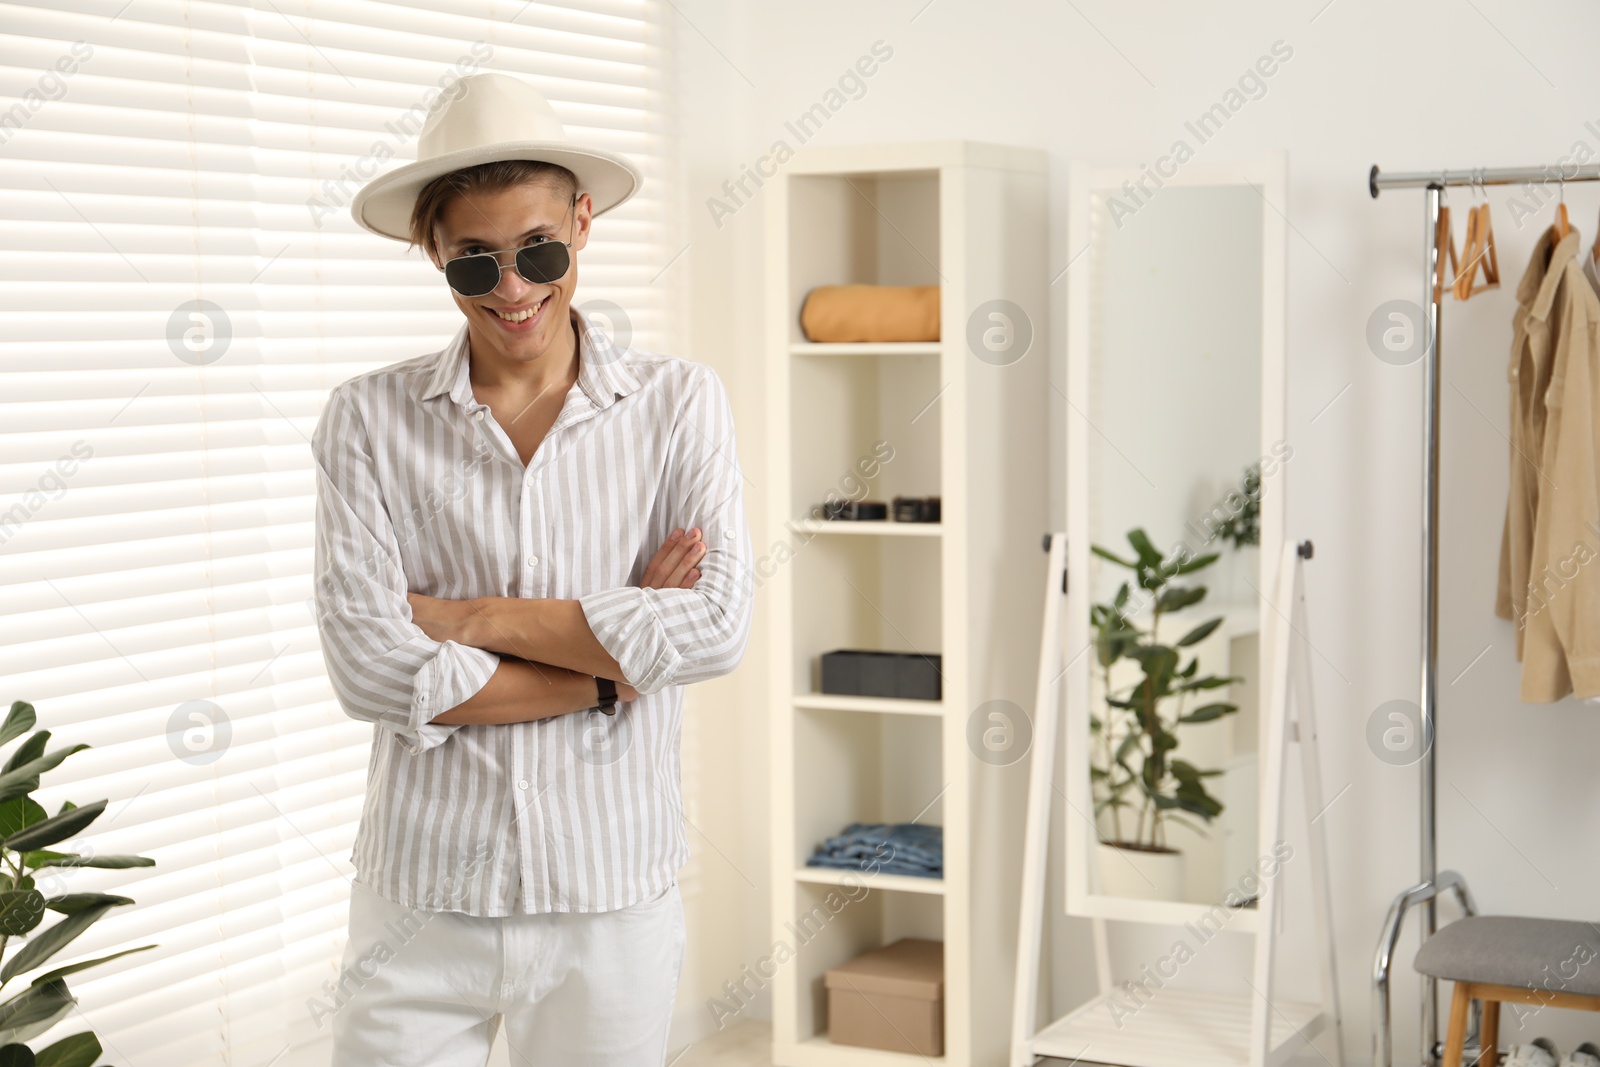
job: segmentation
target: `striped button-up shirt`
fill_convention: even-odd
[[[579,373],[554,423],[525,467],[505,430],[471,391],[466,324],[445,349],[353,377],[332,389],[311,441],[318,469],[314,574],[318,626],[331,685],[347,715],[375,725],[363,812],[350,857],[360,882],[404,906],[482,915],[611,911],[655,896],[671,885],[689,853],[681,809],[679,744],[683,685],[728,673],[748,644],[754,582],[730,406],[719,378],[705,365],[609,343],[573,317],[579,336]],[[499,664],[499,655],[452,641],[435,642],[412,621],[408,591],[455,600],[482,596],[577,599],[593,632],[641,695],[611,716],[581,712],[516,724],[438,724],[428,721],[477,694]],[[638,588],[644,567],[673,529],[699,527],[707,547],[692,589]]]

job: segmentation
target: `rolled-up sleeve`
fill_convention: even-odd
[[[460,724],[436,724],[428,721],[470,698],[485,686],[500,662],[496,654],[452,641],[436,642],[413,622],[397,537],[378,483],[371,445],[360,411],[345,387],[334,389],[313,433],[312,450],[317,469],[313,579],[318,631],[329,680],[346,714],[392,732],[410,753],[418,753],[442,743]]]
[[[691,589],[647,589],[630,586],[596,591],[578,598],[582,611],[597,640],[617,661],[627,681],[641,693],[651,693],[670,685],[698,682],[731,672],[742,658],[750,634],[754,590],[751,539],[743,508],[742,474],[737,457],[732,411],[721,381],[710,368],[697,364],[671,436],[661,500],[667,529],[700,527],[707,549],[698,565],[702,575]],[[659,546],[651,545],[642,560],[648,560]]]

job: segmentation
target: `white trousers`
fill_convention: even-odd
[[[359,883],[352,885],[349,925],[333,1019],[333,1067],[483,1067],[503,1018],[512,1067],[655,1067],[664,1063],[669,1026],[684,956],[685,939],[682,903],[676,883],[653,899],[617,911],[484,917],[407,909]]]

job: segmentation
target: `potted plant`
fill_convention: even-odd
[[[102,1051],[98,1039],[88,1031],[69,1036],[35,1052],[28,1043],[73,1011],[78,1001],[68,990],[65,976],[156,945],[145,945],[37,973],[27,986],[5,997],[5,986],[38,969],[113,908],[134,903],[129,897],[93,892],[56,892],[62,882],[61,869],[154,866],[153,859],[129,855],[89,855],[50,848],[80,833],[104,811],[106,799],[79,807],[68,800],[51,816],[30,795],[39,787],[41,775],[88,745],[80,743],[46,752],[50,731],[37,730],[18,746],[0,769],[0,959],[0,1067],[93,1067]],[[33,728],[37,719],[32,704],[16,700],[0,730],[0,747]],[[55,911],[63,917],[49,927],[40,927],[47,911]],[[41,883],[51,883],[48,897]]]
[[[1134,556],[1129,560],[1095,544],[1093,554],[1131,572],[1110,602],[1091,606],[1091,623],[1104,692],[1104,712],[1092,716],[1093,751],[1091,769],[1097,825],[1100,829],[1102,892],[1164,900],[1183,898],[1182,854],[1168,844],[1166,830],[1169,819],[1200,832],[1223,811],[1223,805],[1206,790],[1205,780],[1223,772],[1199,768],[1177,756],[1179,727],[1215,721],[1238,710],[1235,704],[1207,700],[1207,694],[1241,679],[1200,672],[1200,656],[1191,650],[1222,625],[1221,616],[1189,626],[1176,640],[1167,640],[1161,629],[1164,617],[1194,606],[1206,599],[1206,586],[1177,581],[1206,569],[1220,557],[1217,553],[1194,556],[1184,547],[1165,558],[1141,527],[1126,534]],[[1141,625],[1148,607],[1148,625]]]

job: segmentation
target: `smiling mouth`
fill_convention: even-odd
[[[530,307],[515,311],[508,311],[496,308],[488,308],[491,312],[504,321],[511,323],[521,323],[537,315],[549,298],[548,296]]]

